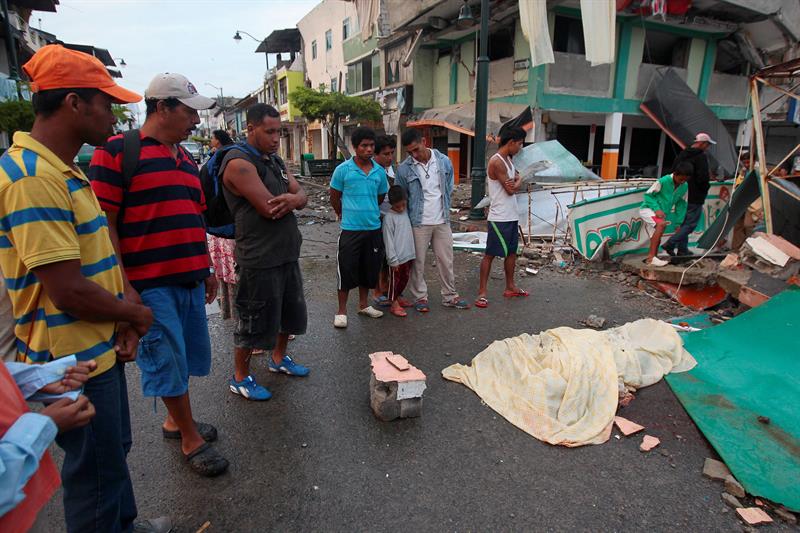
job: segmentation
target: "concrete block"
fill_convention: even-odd
[[[370,405],[376,417],[383,421],[389,421],[399,418],[421,417],[423,400],[422,395],[426,387],[426,375],[405,360],[401,355],[396,357],[390,352],[378,352],[370,355],[372,363],[372,373],[370,379]]]
[[[739,498],[743,498],[747,495],[743,487],[732,475],[729,475],[725,478],[724,483],[725,491],[730,494]]]
[[[782,506],[774,508],[775,514],[782,520],[790,524],[797,524],[798,520],[796,515],[784,507]]]
[[[657,267],[644,263],[644,256],[632,256],[624,259],[621,264],[621,268],[625,271],[635,273],[645,280],[679,284],[683,275],[683,285],[710,285],[717,282],[717,263],[709,259],[705,259],[692,268],[686,271],[688,265],[670,264],[663,267]]]
[[[710,458],[706,458],[703,469],[703,475],[708,478],[724,482],[727,477],[731,475],[730,471],[724,463]]]
[[[749,525],[759,525],[773,522],[772,518],[768,514],[758,507],[753,507],[749,508],[738,508],[736,511],[740,518]]]

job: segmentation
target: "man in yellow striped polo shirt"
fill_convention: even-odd
[[[36,116],[31,134],[16,132],[13,144],[0,159],[0,265],[13,309],[17,360],[39,364],[73,354],[80,360],[94,359],[98,365],[83,391],[95,407],[96,415],[89,425],[60,434],[56,440],[66,453],[62,472],[67,532],[129,531],[137,514],[126,459],[131,443],[127,391],[122,361],[135,357],[135,345],[149,327],[153,317],[148,307],[123,299],[123,278],[109,234],[107,221],[86,177],[72,162],[82,143],[103,144],[116,122],[110,104],[139,101],[139,96],[116,85],[99,59],[54,44],[40,49],[23,68],[32,79],[33,105]]]

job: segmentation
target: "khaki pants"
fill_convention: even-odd
[[[441,283],[441,292],[443,301],[449,301],[458,297],[455,287],[455,281],[453,267],[453,240],[452,233],[449,223],[435,225],[423,225],[413,228],[416,258],[413,265],[409,286],[409,290],[414,301],[428,298],[428,290],[424,277],[427,248],[431,245],[436,259],[439,276]]]

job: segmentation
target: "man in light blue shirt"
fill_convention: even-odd
[[[356,156],[336,167],[330,183],[330,194],[331,204],[340,220],[341,230],[337,255],[338,277],[338,310],[334,320],[334,327],[347,328],[346,306],[350,289],[359,287],[359,314],[372,318],[380,318],[384,314],[368,304],[369,290],[376,287],[383,257],[383,245],[379,207],[388,191],[388,183],[385,170],[372,160],[375,143],[375,133],[372,129],[360,127],[353,132],[351,140]]]

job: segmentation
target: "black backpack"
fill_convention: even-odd
[[[261,175],[264,165],[271,167],[279,175],[286,177],[286,167],[281,159],[274,156],[265,161],[255,149],[245,142],[228,145],[217,150],[203,166],[200,171],[200,179],[206,202],[206,210],[204,214],[207,226],[206,230],[209,234],[220,237],[232,239],[235,235],[235,221],[224,196],[224,185],[222,177],[219,172],[220,167],[225,156],[230,150],[238,150],[247,155]]]

